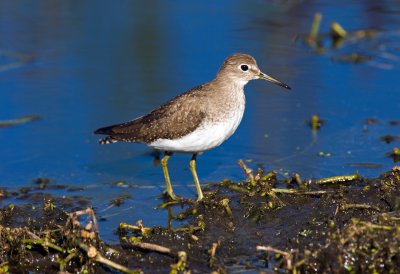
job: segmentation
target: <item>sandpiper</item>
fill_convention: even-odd
[[[285,88],[290,89],[288,85],[271,77],[260,71],[254,58],[246,54],[234,54],[225,59],[214,80],[195,87],[174,98],[147,114],[127,122],[97,129],[94,134],[110,135],[99,141],[102,145],[121,141],[142,143],[166,153],[161,162],[166,184],[166,192],[173,201],[179,199],[174,193],[171,184],[167,166],[168,161],[173,152],[191,153],[190,169],[196,186],[199,201],[203,199],[202,192],[196,170],[196,155],[220,145],[235,132],[243,116],[245,105],[244,87],[250,80],[261,79],[271,82]]]

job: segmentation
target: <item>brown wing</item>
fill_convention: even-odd
[[[125,123],[114,125],[107,127],[101,128],[95,131],[96,134],[105,134],[110,136],[99,142],[106,143],[121,141],[125,141],[146,143],[150,143],[158,139],[175,139],[188,134],[196,129],[201,123],[205,116],[204,114],[201,100],[203,96],[202,91],[207,84],[203,84],[192,89],[175,98],[146,115]]]

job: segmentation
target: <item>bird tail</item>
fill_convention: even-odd
[[[115,127],[115,125],[111,126],[109,126],[100,128],[95,131],[94,130],[94,134],[101,134],[110,135],[114,133],[113,130]]]
[[[106,137],[99,140],[100,145],[101,144],[108,144],[117,142],[121,141],[130,142],[137,142],[137,140],[133,134],[129,134],[122,132],[118,132],[118,127],[124,124],[116,124],[118,125],[114,125],[97,129],[98,130],[94,131],[95,134],[99,134],[110,135]]]
[[[94,131],[94,134],[98,134],[111,135],[114,133],[113,130],[113,128],[116,126],[112,125],[114,126],[109,126],[97,129],[98,130]],[[117,142],[120,141],[112,136],[107,136],[107,137],[100,139],[99,142],[101,144],[108,144]]]
[[[99,140],[100,145],[101,144],[109,144],[118,142],[119,140],[111,136],[109,136],[107,137]]]

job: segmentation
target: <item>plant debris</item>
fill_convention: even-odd
[[[10,127],[13,126],[39,120],[41,119],[41,117],[37,115],[28,115],[30,116],[25,116],[13,119],[5,120],[0,120],[0,128]]]
[[[225,273],[247,271],[306,273],[395,273],[400,267],[399,253],[400,233],[400,168],[396,167],[377,178],[367,179],[357,174],[337,176],[315,180],[302,180],[299,173],[280,181],[274,171],[265,173],[260,169],[254,171],[241,161],[239,162],[247,180],[240,182],[225,181],[208,185],[202,202],[185,201],[177,204],[164,203],[164,210],[168,210],[170,219],[182,223],[176,227],[148,227],[140,220],[135,224],[121,223],[118,230],[119,243],[111,245],[101,240],[98,233],[101,229],[92,208],[75,209],[77,205],[61,203],[59,199],[43,195],[42,206],[7,204],[0,209],[0,272],[5,273],[25,272],[58,273],[77,272],[100,273]],[[3,189],[0,199],[7,199],[9,193]],[[39,186],[48,181],[38,178],[36,182]]]
[[[321,119],[318,115],[312,115],[310,119],[307,122],[307,123],[311,128],[314,131],[318,130],[322,127],[321,126],[325,124],[325,121]]]

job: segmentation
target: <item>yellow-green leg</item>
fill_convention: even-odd
[[[198,197],[197,201],[201,201],[203,199],[203,195],[200,184],[197,174],[196,169],[196,158],[197,154],[193,154],[192,158],[190,162],[190,170],[192,174],[195,184],[198,195]]]
[[[166,184],[166,191],[169,197],[173,200],[178,200],[178,197],[174,194],[170,180],[169,174],[168,170],[167,165],[169,159],[172,154],[170,153],[166,153],[164,157],[163,157],[161,161],[162,169],[163,171]]]

